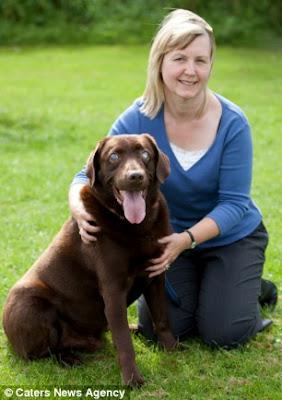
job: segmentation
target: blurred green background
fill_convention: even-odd
[[[177,0],[173,1],[163,0],[0,0],[0,45],[47,44],[89,43],[115,44],[113,43],[133,44],[149,42],[163,16],[172,8],[184,8],[189,9],[199,14],[209,22],[214,28],[218,44],[229,44],[259,46],[263,45],[276,47],[281,45],[282,27],[282,0]]]

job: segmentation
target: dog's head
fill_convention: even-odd
[[[143,134],[139,135],[120,135],[111,137],[107,137],[98,143],[95,149],[91,154],[87,163],[87,175],[92,189],[97,193],[102,194],[102,198],[116,202],[122,207],[125,218],[132,224],[138,224],[142,222],[146,215],[146,200],[151,191],[158,189],[158,184],[163,182],[169,174],[170,170],[168,157],[164,153],[160,151],[154,139],[149,134]]]

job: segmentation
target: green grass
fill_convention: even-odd
[[[16,48],[0,49],[0,180],[0,202],[1,212],[0,235],[0,272],[1,282],[0,305],[1,310],[9,289],[47,246],[68,215],[67,192],[73,175],[80,169],[97,140],[105,135],[115,119],[143,90],[146,69],[147,47],[116,47]],[[227,352],[211,350],[196,339],[187,341],[185,350],[172,354],[166,354],[138,338],[134,338],[138,364],[146,379],[144,388],[131,392],[131,399],[177,399],[281,400],[282,309],[280,304],[273,313],[266,313],[275,321],[272,329],[259,335],[244,347]],[[282,116],[281,109],[282,87],[282,53],[248,49],[219,48],[211,85],[212,89],[231,99],[243,108],[252,125],[254,146],[254,171],[253,196],[263,213],[270,237],[264,276],[274,280],[282,292],[281,267],[281,202]],[[71,369],[62,369],[53,359],[27,363],[15,357],[1,329],[0,334],[0,384],[24,386],[69,385],[120,385],[120,374],[115,359],[115,352],[108,334],[104,348],[93,355],[85,355],[85,365]],[[130,321],[136,321],[135,307],[130,308]]]

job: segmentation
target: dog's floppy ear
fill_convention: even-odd
[[[88,158],[86,165],[86,174],[89,179],[90,186],[92,189],[95,183],[100,166],[100,155],[103,145],[107,138],[104,139],[98,142],[94,150],[93,150]]]
[[[170,173],[170,163],[169,159],[165,153],[164,153],[159,149],[155,140],[152,136],[148,134],[144,134],[144,135],[150,142],[154,148],[155,149],[155,153],[157,157],[156,164],[156,175],[160,183],[163,183]]]

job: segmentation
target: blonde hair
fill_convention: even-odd
[[[185,49],[198,35],[208,34],[211,46],[211,59],[213,59],[215,44],[212,27],[202,18],[190,11],[182,9],[176,9],[166,16],[161,24],[159,29],[154,38],[149,55],[146,86],[143,95],[143,104],[141,108],[141,112],[150,118],[154,118],[160,109],[164,101],[164,96],[163,83],[161,75],[161,69],[164,55],[170,51],[176,49]]]

